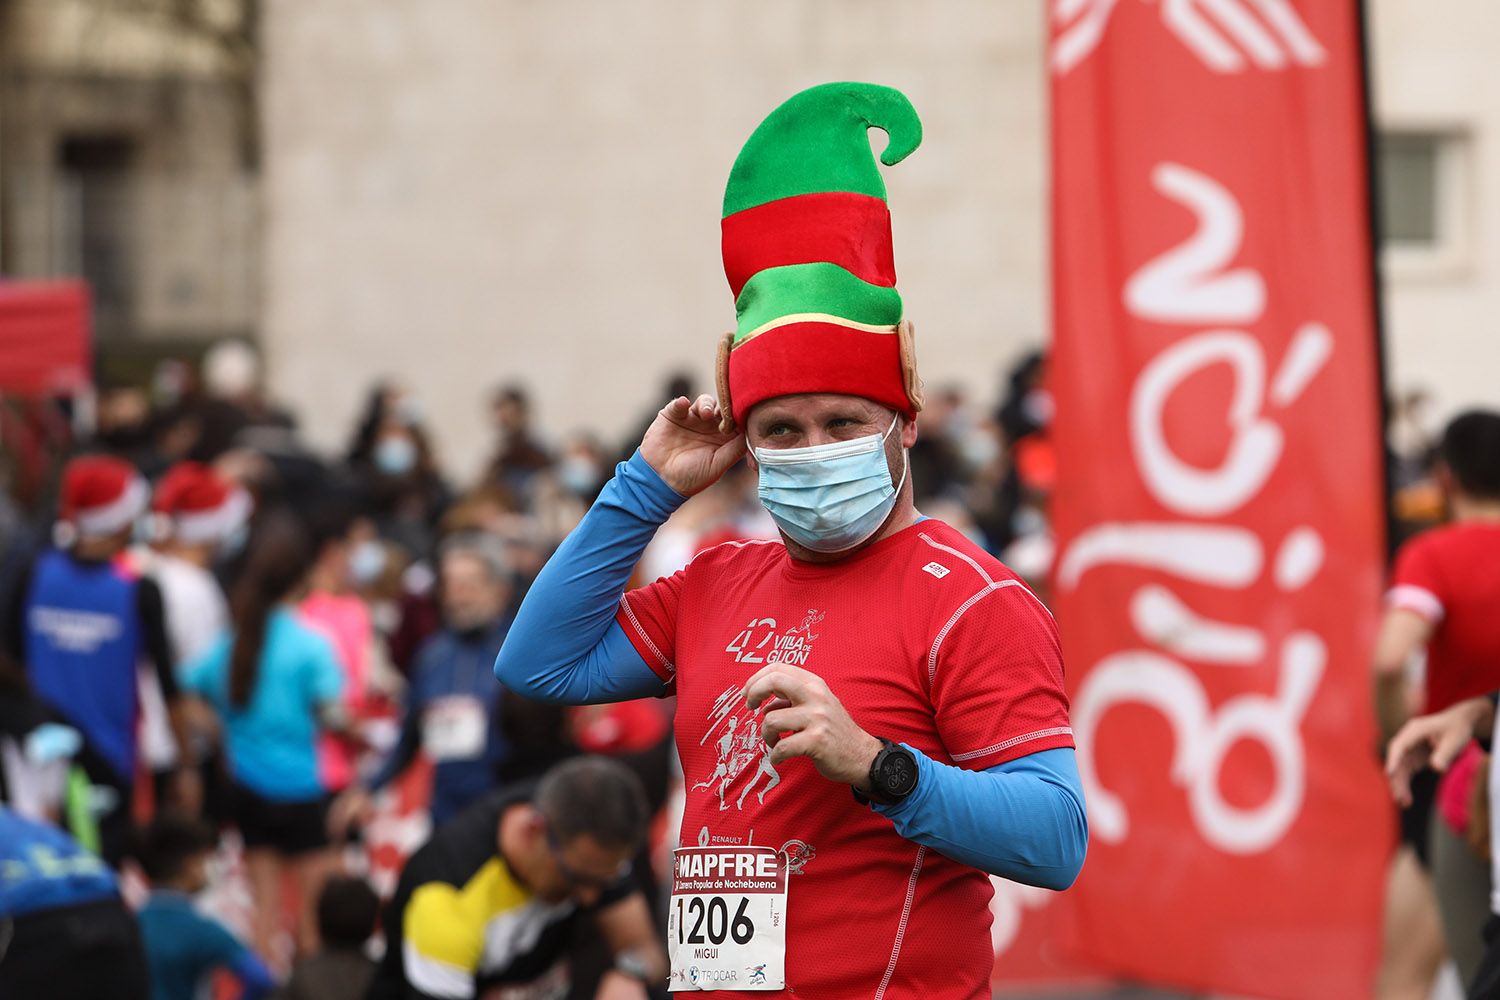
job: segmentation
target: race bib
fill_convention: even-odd
[[[482,703],[476,698],[464,696],[449,696],[434,700],[425,710],[422,717],[422,745],[429,757],[436,762],[455,760],[471,760],[483,755],[486,744],[486,715]]]
[[[784,989],[788,875],[788,860],[771,847],[681,848],[674,851],[673,885],[669,911],[668,944],[671,960],[669,992],[700,990],[777,990]]]

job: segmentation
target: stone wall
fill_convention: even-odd
[[[488,442],[481,401],[490,386],[517,378],[533,388],[544,424],[556,434],[587,427],[615,438],[655,406],[665,373],[684,368],[708,385],[716,339],[734,318],[720,263],[718,224],[723,185],[740,145],[767,111],[804,86],[839,78],[885,82],[907,91],[926,124],[924,146],[887,175],[899,276],[929,386],[957,381],[990,399],[1007,362],[1046,332],[1041,5],[960,0],[932,6],[881,0],[769,0],[752,4],[495,0],[271,1],[265,4],[263,89],[267,251],[265,338],[275,389],[299,407],[315,442],[341,443],[371,378],[392,373],[412,384],[433,418],[444,464],[472,472]]]

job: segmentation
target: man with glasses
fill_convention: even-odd
[[[547,1000],[569,994],[568,949],[578,919],[593,918],[617,963],[602,981],[598,995],[613,1000],[645,996],[645,984],[666,980],[666,958],[645,902],[631,875],[630,862],[644,840],[649,815],[639,780],[620,764],[602,758],[581,756],[556,765],[536,784],[503,790],[469,808],[441,829],[408,861],[385,917],[386,953],[370,995],[374,1000],[511,997]]]

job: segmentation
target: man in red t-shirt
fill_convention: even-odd
[[[1403,545],[1397,555],[1374,656],[1376,702],[1383,734],[1389,738],[1413,713],[1439,713],[1460,702],[1500,688],[1500,414],[1470,411],[1451,420],[1440,443],[1438,476],[1450,508],[1450,524],[1424,532]],[[1435,888],[1448,949],[1466,980],[1477,967],[1481,951],[1477,927],[1488,911],[1487,870],[1467,847],[1461,833],[1432,818],[1435,798],[1467,805],[1474,769],[1466,768],[1444,777],[1441,789],[1432,770],[1415,773],[1402,819],[1403,845],[1393,862],[1386,921],[1385,981],[1426,992],[1444,948],[1429,901]],[[1415,690],[1405,675],[1409,661],[1426,650],[1425,684],[1422,691]]]
[[[501,681],[531,697],[591,703],[672,691],[687,800],[674,864],[668,934],[673,990],[792,991],[807,996],[989,997],[991,874],[1061,890],[1072,883],[1082,863],[1087,835],[1055,625],[1048,611],[1014,574],[952,528],[917,512],[907,464],[921,401],[910,336],[891,283],[871,282],[889,256],[889,217],[858,163],[871,159],[865,129],[883,127],[891,137],[883,159],[892,164],[914,148],[921,129],[904,97],[886,88],[838,83],[798,94],[763,123],[738,159],[725,200],[725,261],[739,298],[740,330],[721,345],[719,395],[671,401],[536,581],[496,662]],[[730,542],[705,550],[678,573],[622,595],[630,570],[656,529],[684,499],[709,486],[747,454],[782,540]],[[848,256],[850,242],[827,238],[856,223],[865,244],[887,242],[865,260]],[[777,170],[805,170],[814,176],[773,184]]]

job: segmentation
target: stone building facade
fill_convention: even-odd
[[[253,335],[257,320],[259,255],[252,47],[243,0],[0,0],[0,270],[12,279],[83,275],[94,288],[96,337],[102,356],[156,342],[179,349],[225,334]]]

